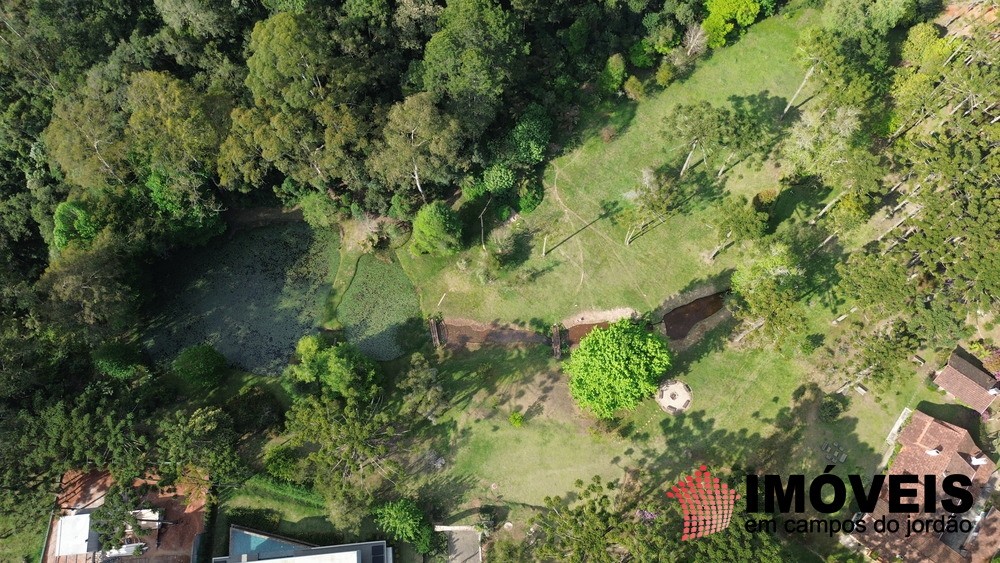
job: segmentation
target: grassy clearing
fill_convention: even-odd
[[[448,523],[475,523],[477,505],[502,505],[513,512],[507,518],[522,525],[546,495],[561,494],[572,489],[574,481],[598,474],[611,478],[620,476],[619,464],[628,445],[613,437],[592,431],[592,420],[578,410],[572,401],[563,375],[546,347],[516,348],[487,347],[479,350],[450,352],[440,366],[443,383],[452,397],[452,409],[437,421],[434,449],[447,460],[445,474],[429,475],[425,490],[450,510]],[[518,429],[508,421],[512,411],[524,414],[524,424]]]
[[[793,94],[804,74],[793,58],[798,30],[818,17],[814,11],[804,11],[789,18],[775,17],[756,24],[737,44],[715,52],[685,81],[676,83],[639,104],[619,104],[601,121],[621,124],[617,138],[605,144],[594,129],[576,149],[554,160],[545,173],[546,199],[537,210],[518,220],[530,235],[530,256],[521,267],[536,272],[533,283],[521,285],[502,284],[480,285],[455,265],[462,256],[443,259],[400,257],[405,268],[420,289],[422,310],[486,320],[555,322],[583,310],[628,306],[641,310],[651,310],[664,299],[725,270],[736,262],[727,252],[711,264],[702,257],[715,245],[716,236],[709,224],[725,191],[752,195],[764,187],[776,187],[780,171],[769,163],[758,169],[741,163],[725,176],[724,189],[712,185],[716,170],[697,164],[689,175],[705,174],[704,187],[685,204],[685,209],[627,247],[622,243],[627,226],[615,223],[615,216],[606,212],[624,203],[623,195],[637,188],[642,167],[657,167],[684,159],[684,150],[661,137],[661,121],[677,104],[703,101],[721,105],[730,96],[748,96],[762,93],[787,99]],[[800,194],[814,199],[828,194]],[[543,242],[548,248],[547,256],[541,257]],[[479,249],[466,252],[474,258]],[[440,306],[436,303],[447,292]]]
[[[339,540],[327,513],[322,497],[304,489],[272,482],[264,478],[253,477],[237,489],[228,491],[223,494],[212,530],[213,556],[226,555],[228,546],[228,530],[230,523],[236,523],[266,532],[276,533],[290,538],[323,545]]]
[[[337,318],[349,340],[357,345],[363,353],[376,360],[385,361],[395,359],[414,346],[409,340],[417,324],[422,327],[422,323],[418,300],[412,285],[397,261],[388,252],[376,255],[370,254],[361,255],[357,263],[356,272],[336,311]]]
[[[158,360],[168,360],[183,347],[204,342],[210,342],[238,368],[260,374],[277,374],[282,370],[295,343],[301,335],[319,326],[330,281],[338,265],[338,236],[333,232],[313,233],[305,223],[292,223],[236,232],[232,237],[214,240],[208,245],[174,258],[160,266],[161,293],[142,341]]]
[[[940,393],[926,385],[925,373],[916,373],[895,383],[891,389],[862,395],[852,391],[850,407],[832,424],[818,420],[818,407],[823,396],[836,390],[842,381],[821,374],[814,356],[768,349],[737,349],[727,343],[734,323],[728,322],[709,332],[699,343],[677,355],[669,376],[681,378],[692,387],[695,402],[687,412],[677,416],[666,415],[651,398],[627,415],[612,432],[598,430],[594,420],[577,409],[568,392],[566,378],[545,348],[513,349],[492,348],[451,353],[440,368],[453,398],[453,409],[438,422],[438,452],[448,460],[445,476],[431,479],[450,510],[449,522],[475,523],[478,505],[499,505],[521,533],[545,496],[569,493],[575,480],[598,475],[611,479],[621,477],[625,467],[646,468],[655,488],[671,483],[702,462],[739,482],[745,470],[782,474],[820,474],[828,463],[822,444],[836,442],[848,458],[834,463],[838,475],[871,474],[878,469],[888,448],[884,439],[904,407],[919,408],[951,421],[957,409],[945,403]],[[804,557],[840,550],[835,540],[822,535],[788,537]],[[508,420],[511,411],[525,413],[525,425],[516,429]],[[829,310],[816,307],[812,323],[829,323]]]
[[[37,561],[41,555],[48,523],[48,519],[41,519],[30,526],[16,529],[11,529],[8,519],[0,513],[0,561],[11,562],[20,562]]]

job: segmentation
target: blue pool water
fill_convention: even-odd
[[[302,547],[297,545],[274,538],[238,529],[231,529],[230,534],[230,539],[229,556],[241,556],[245,554],[290,551]]]

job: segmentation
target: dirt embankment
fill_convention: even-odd
[[[439,325],[441,339],[445,344],[455,346],[465,346],[471,344],[497,344],[506,345],[529,344],[547,344],[547,338],[539,333],[514,325],[494,323],[483,323],[467,319],[455,318],[446,318]]]
[[[702,336],[705,332],[729,317],[725,307],[725,295],[729,289],[706,285],[664,301],[653,313],[654,319],[659,319],[658,330],[672,341],[675,348],[684,349]],[[508,345],[549,343],[548,335],[514,325],[495,323],[483,323],[463,318],[446,318],[440,325],[441,339],[446,345],[463,346],[471,344],[493,344]],[[604,328],[621,319],[639,317],[636,310],[625,307],[600,311],[594,310],[582,311],[564,319],[561,324],[565,328],[564,337],[571,348],[577,346],[585,335],[597,327]]]
[[[720,292],[693,300],[664,314],[662,319],[665,329],[666,336],[672,340],[683,340],[699,322],[707,319],[717,313],[724,307],[725,293]]]

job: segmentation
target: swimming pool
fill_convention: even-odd
[[[290,552],[304,546],[241,529],[234,527],[230,529],[230,540],[229,555],[239,557],[243,555],[282,552]]]

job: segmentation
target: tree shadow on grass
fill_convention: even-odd
[[[674,212],[681,214],[689,214],[702,209],[714,202],[721,200],[725,193],[720,180],[714,177],[705,169],[693,171],[689,169],[688,173],[677,181],[678,191],[678,201]]]
[[[837,289],[841,276],[836,266],[846,260],[846,252],[838,237],[833,235],[824,225],[809,225],[805,223],[797,223],[779,233],[777,238],[788,246],[793,256],[802,257],[801,265],[805,279],[805,298],[817,298],[822,305],[834,309],[845,302],[843,296]]]
[[[610,143],[627,132],[633,122],[639,104],[624,97],[611,100],[602,100],[598,98],[588,103],[583,104],[581,111],[584,117],[580,121],[568,135],[563,135],[559,137],[563,145],[564,153],[576,149],[585,144],[591,139],[598,136]]]
[[[863,475],[872,470],[880,455],[857,438],[858,419],[848,418],[840,419],[833,428],[816,421],[818,406],[824,394],[814,383],[801,385],[785,399],[786,405],[768,418],[754,417],[770,424],[771,428],[760,431],[722,429],[703,409],[664,417],[659,423],[659,431],[624,432],[636,446],[625,451],[627,458],[616,460],[625,472],[629,490],[645,503],[662,497],[664,491],[680,480],[690,475],[701,465],[707,466],[713,475],[743,491],[745,475],[749,473],[786,475],[798,473],[816,477],[829,464],[820,445],[826,432],[833,432],[851,455],[851,463],[835,468],[834,472],[842,476],[853,472]],[[790,534],[782,531],[779,535],[815,551],[842,556],[851,555],[836,539],[826,534]],[[679,532],[681,526],[679,514],[667,512],[669,519]],[[848,518],[856,507],[846,506],[836,517]],[[834,516],[809,512],[803,518],[826,518]],[[746,510],[745,501],[740,501],[735,509]],[[775,396],[775,403],[783,399]]]
[[[813,218],[824,206],[823,200],[830,195],[832,189],[823,184],[817,176],[810,176],[793,176],[782,180],[782,189],[768,211],[769,218],[768,225],[768,232],[773,232],[784,222],[804,223]]]
[[[391,333],[394,341],[398,349],[402,351],[401,357],[423,349],[428,347],[431,342],[431,337],[427,323],[423,318],[415,317],[411,317],[401,323],[394,325],[388,329]]]
[[[518,268],[522,265],[531,257],[533,244],[537,230],[530,228],[521,228],[512,234],[512,251],[502,260],[502,266],[506,269],[510,270]]]
[[[512,193],[497,194],[485,193],[467,200],[457,209],[457,214],[462,227],[462,248],[469,248],[480,245],[489,240],[489,236],[492,231],[505,223],[507,218],[498,217],[498,210],[505,208],[512,208],[516,202],[516,194]],[[479,219],[482,214],[482,223]]]
[[[726,349],[734,329],[739,325],[739,321],[731,317],[722,322],[717,326],[705,333],[700,340],[675,356],[670,370],[670,374],[678,376],[688,375],[694,364],[711,354],[720,352]]]
[[[536,374],[550,371],[549,360],[551,354],[546,347],[523,347],[485,346],[476,351],[458,350],[447,350],[438,365],[442,375],[442,383],[449,393],[452,408],[464,411],[470,408],[474,396],[481,392],[488,396],[494,396],[516,383],[523,383],[531,380]]]
[[[764,161],[781,141],[787,137],[789,127],[798,119],[798,110],[790,107],[789,113],[782,118],[782,112],[787,104],[787,99],[779,96],[772,96],[768,90],[764,90],[755,94],[731,96],[727,99],[739,120],[748,120],[756,126],[756,130],[748,132],[757,144],[753,153],[746,156],[743,160],[751,159],[758,165]],[[730,164],[729,168],[743,161],[737,161]]]
[[[449,472],[439,471],[428,475],[422,481],[416,491],[421,503],[428,507],[432,519],[436,522],[454,522],[468,515],[464,512],[455,513],[456,509],[461,505],[466,497],[477,486],[477,481],[474,477],[466,475],[457,475]]]
[[[549,248],[547,252],[551,252],[563,244],[587,229],[602,219],[606,219],[610,220],[612,224],[615,224],[615,218],[623,209],[621,203],[615,200],[603,200],[600,204],[601,212],[594,218]]]
[[[854,471],[864,475],[874,469],[881,455],[859,439],[857,433],[860,420],[842,417],[833,428],[816,421],[818,406],[825,393],[814,383],[800,385],[789,397],[777,398],[788,402],[772,416],[761,419],[774,429],[765,435],[743,429],[734,431],[719,428],[715,420],[703,410],[691,411],[664,418],[659,424],[658,434],[664,439],[662,445],[654,443],[653,436],[631,435],[637,451],[632,455],[631,464],[644,475],[643,495],[659,495],[666,488],[704,464],[717,476],[741,488],[746,473],[787,475],[797,473],[813,476],[820,474],[829,463],[820,446],[826,433],[835,432],[837,439],[851,455],[847,463],[839,465],[833,471],[843,477]],[[823,534],[793,534],[786,536],[795,541],[803,542],[825,554],[839,549],[837,539]],[[853,509],[846,505],[839,517],[849,517]],[[810,514],[803,517],[829,517],[821,514]],[[734,374],[720,374],[720,378],[738,376]]]
[[[673,215],[688,215],[702,209],[723,197],[725,193],[721,182],[702,169],[697,170],[690,166],[684,177],[673,180],[673,193],[674,201],[669,212],[662,216],[649,222],[631,237],[632,242],[639,240],[662,225]],[[670,164],[665,164],[657,169],[657,176],[662,177],[675,178],[677,168]],[[612,216],[612,224],[616,224]]]
[[[344,540],[344,536],[338,533],[329,519],[324,516],[309,516],[296,521],[286,520],[282,520],[282,528],[288,530],[292,531],[293,539],[298,539],[305,542],[317,545],[329,545],[342,542]]]

